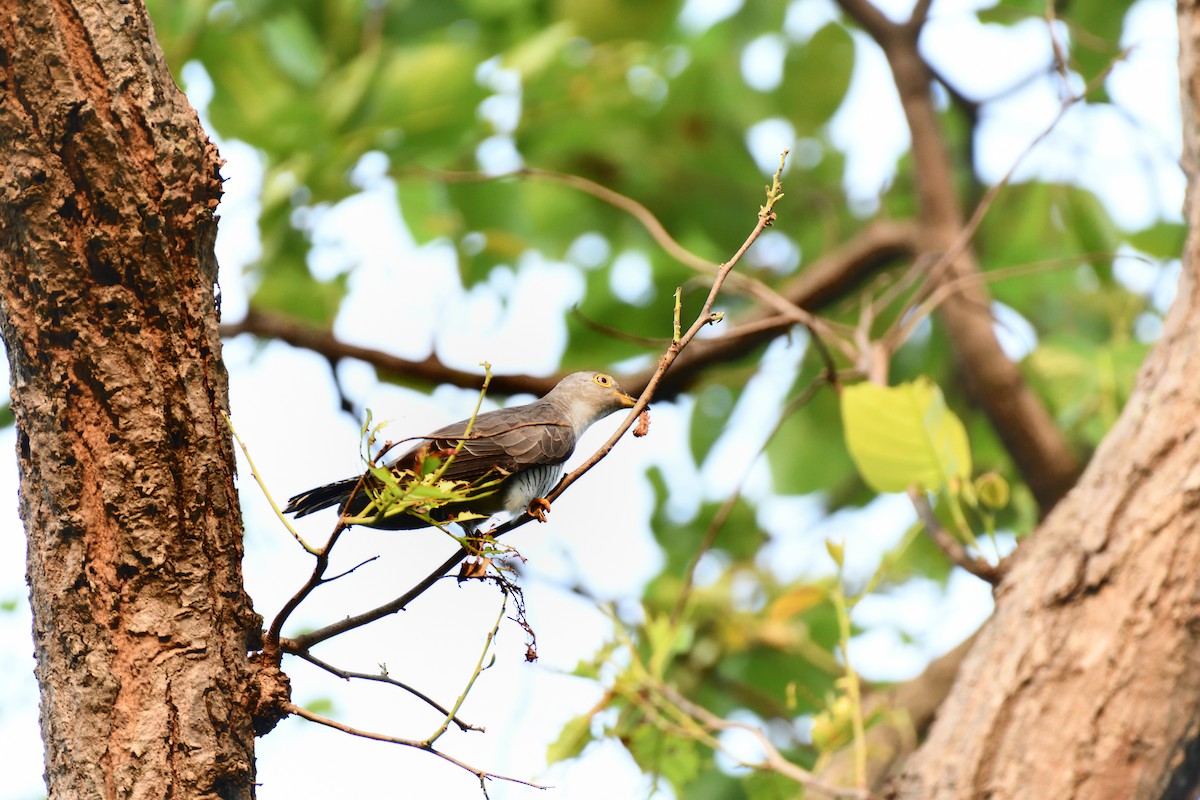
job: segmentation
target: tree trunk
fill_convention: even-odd
[[[28,560],[47,781],[51,798],[253,797],[254,768],[247,633],[258,628],[241,582],[241,526],[229,436],[221,416],[229,398],[217,329],[214,210],[220,195],[219,158],[168,71],[141,0],[0,0],[0,324],[9,358],[21,480],[20,507],[28,538]]]
[[[1200,434],[1200,288],[1196,275],[1200,260],[1200,119],[1200,13],[1194,0],[1179,3],[1184,132],[1184,166],[1189,183],[1186,211],[1190,231],[1178,293],[1160,341],[1142,369],[1136,389],[1120,419],[1093,458],[1082,479],[1021,548],[996,596],[996,610],[967,659],[930,735],[894,786],[894,796],[906,798],[1054,798],[1194,798],[1200,774]]]

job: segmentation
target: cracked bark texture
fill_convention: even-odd
[[[997,593],[996,611],[971,651],[929,737],[894,786],[891,796],[927,800],[950,798],[1032,798],[1193,798],[1200,784],[1200,434],[1200,290],[1196,273],[1200,258],[1200,162],[1197,109],[1200,98],[1200,11],[1195,0],[1179,3],[1184,132],[1184,165],[1189,184],[1186,209],[1190,230],[1178,293],[1161,339],[1143,367],[1133,397],[1076,486],[1021,548]]]
[[[217,329],[214,210],[220,195],[219,158],[169,73],[142,3],[111,0],[0,0],[0,325],[9,358],[21,485],[20,508],[28,539],[27,561],[48,788],[50,798],[252,798],[254,770],[247,632],[256,624],[241,582],[241,526],[229,436],[220,414],[229,400]]]

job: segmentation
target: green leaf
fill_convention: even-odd
[[[1132,247],[1150,256],[1161,259],[1178,258],[1182,253],[1187,231],[1186,227],[1183,223],[1165,222],[1160,222],[1152,226],[1137,232],[1127,234],[1123,237]]]
[[[307,21],[299,11],[293,9],[263,21],[261,29],[263,40],[270,57],[282,72],[300,84],[306,86],[315,86],[324,72],[323,63],[326,52]]]
[[[327,697],[319,697],[311,700],[304,704],[304,708],[312,713],[327,716],[334,712],[335,705],[332,699]]]
[[[855,47],[849,32],[839,24],[831,23],[818,30],[805,44],[790,48],[785,60],[782,81],[778,90],[781,112],[792,121],[800,135],[810,135],[827,122],[840,106],[848,88],[855,61]]]
[[[646,772],[660,775],[672,784],[677,790],[685,786],[698,775],[703,765],[703,759],[696,742],[667,734],[650,725],[641,725],[626,742],[626,746],[637,764]]]
[[[919,380],[893,387],[883,387],[868,383],[845,387],[842,396],[842,408],[847,446],[864,479],[874,490],[882,492],[901,492],[914,485],[930,490],[936,490],[970,478],[971,458],[964,426],[946,406],[940,388],[926,379]]]
[[[546,758],[548,766],[561,761],[577,757],[594,738],[591,732],[592,714],[585,714],[569,720],[564,726],[557,739],[548,746]]]

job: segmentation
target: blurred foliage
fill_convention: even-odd
[[[623,253],[641,254],[659,300],[685,286],[685,308],[696,308],[707,284],[657,248],[640,224],[593,197],[546,180],[449,176],[481,169],[482,147],[500,141],[529,166],[586,177],[642,203],[692,252],[715,263],[727,259],[753,226],[765,176],[748,149],[747,131],[764,120],[791,127],[796,140],[775,232],[792,249],[754,253],[746,271],[776,288],[880,217],[911,218],[918,207],[908,155],[874,205],[847,201],[846,157],[829,132],[865,46],[834,7],[810,0],[746,2],[710,26],[680,24],[681,0],[148,0],[160,41],[176,74],[190,61],[202,65],[214,87],[208,117],[218,133],[257,147],[267,165],[260,214],[263,254],[253,269],[253,306],[328,327],[346,290],[346,275],[317,279],[308,267],[312,244],[304,212],[354,195],[353,169],[369,152],[386,156],[405,221],[418,241],[445,240],[456,245],[463,284],[475,286],[531,249],[562,260],[585,233],[604,237],[600,263],[579,263],[586,291],[569,321],[563,367],[601,366],[658,351],[611,335],[612,328],[644,338],[665,336],[662,309],[627,302],[613,289],[613,264]],[[770,546],[803,540],[807,523],[762,513],[757,494],[725,504],[707,497],[669,514],[667,480],[650,474],[658,503],[651,527],[665,556],[663,570],[646,587],[641,621],[614,619],[614,640],[577,672],[607,687],[606,704],[567,725],[549,757],[572,758],[599,736],[619,740],[639,766],[690,799],[795,797],[796,785],[772,772],[730,772],[714,759],[715,737],[658,691],[665,685],[716,715],[762,719],[782,754],[809,767],[845,741],[847,709],[830,563],[785,575],[772,565]],[[1097,198],[1077,185],[1033,182],[1007,187],[984,218],[973,243],[993,296],[1033,330],[1021,367],[1083,457],[1094,448],[1121,409],[1148,346],[1133,327],[1162,311],[1118,279],[1113,257],[1125,246],[1152,260],[1176,258],[1182,246],[1182,225],[1162,220],[1141,231],[1120,231]],[[854,466],[837,395],[827,389],[792,407],[821,369],[810,352],[798,367],[763,367],[761,346],[735,360],[710,367],[698,379],[685,459],[712,469],[730,422],[746,412],[748,382],[765,370],[791,385],[764,453],[776,495],[816,495],[829,513],[876,497]],[[954,448],[971,447],[957,491],[981,495],[968,521],[1028,533],[1038,512],[988,421],[968,405],[944,332],[926,322],[891,360],[893,382],[922,379],[955,424]],[[1085,83],[1100,77],[1119,53],[1126,2],[1059,6],[1069,69]],[[864,592],[918,580],[944,582],[951,566],[916,526],[883,558]],[[972,164],[974,120],[990,113],[986,101],[975,118],[948,102],[941,116],[964,198],[982,195]],[[898,263],[820,313],[834,323],[858,324],[865,300],[895,284],[907,264]],[[1043,0],[1007,0],[978,13],[980,24],[1014,26],[1045,17]],[[779,52],[778,77],[743,56],[764,43]],[[872,332],[882,331],[903,313],[897,301],[875,309]],[[750,302],[729,296],[727,328],[736,324]],[[937,512],[954,524],[955,507],[940,501]],[[1107,102],[1102,83],[1087,101]]]

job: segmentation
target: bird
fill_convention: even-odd
[[[437,523],[456,521],[471,535],[484,520],[503,511],[515,515],[526,511],[542,522],[550,505],[544,498],[559,481],[580,437],[592,424],[621,409],[634,407],[636,400],[621,389],[615,378],[603,372],[583,371],[566,375],[545,395],[534,402],[477,414],[468,434],[468,419],[453,423],[420,438],[425,441],[382,465],[403,481],[404,476],[421,475],[431,456],[448,463],[441,479],[463,482],[473,487],[468,500],[431,507],[427,515]],[[343,517],[374,513],[372,498],[386,485],[368,470],[367,474],[341,480],[292,496],[283,511],[299,518],[337,504]],[[381,515],[360,524],[386,530],[415,530],[431,523],[409,512]],[[461,441],[461,449],[450,458]]]

